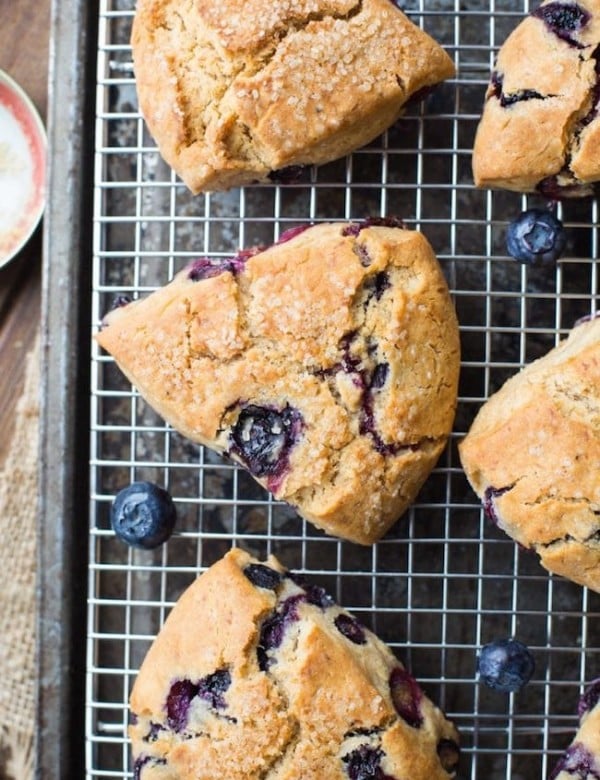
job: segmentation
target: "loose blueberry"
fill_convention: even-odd
[[[569,44],[577,48],[583,48],[583,44],[574,39],[573,34],[578,32],[590,21],[590,14],[576,3],[550,2],[540,6],[531,13],[533,17],[542,20],[555,35]]]
[[[242,571],[248,580],[257,587],[264,588],[270,590],[276,590],[280,583],[282,578],[280,573],[268,566],[261,564],[250,564]]]
[[[297,441],[302,425],[302,420],[298,411],[288,406],[280,410],[272,409],[254,405],[250,405],[242,409],[231,432],[231,448],[255,477],[281,476],[287,468],[290,450]]]
[[[580,699],[578,705],[578,715],[580,719],[588,712],[595,708],[600,700],[600,678],[598,678],[589,685]]]
[[[112,505],[110,516],[112,528],[117,536],[133,547],[145,549],[153,549],[164,543],[172,534],[176,520],[176,509],[171,497],[167,491],[150,482],[135,482],[118,492]]]
[[[420,728],[423,722],[423,718],[420,709],[420,703],[423,696],[422,690],[416,681],[408,671],[401,667],[396,667],[390,674],[389,684],[392,701],[397,712],[402,719],[410,726],[414,728]]]
[[[549,780],[555,780],[563,772],[573,776],[577,780],[600,780],[600,768],[591,752],[582,743],[573,743],[567,749],[560,759],[548,779]]]
[[[352,780],[394,780],[390,776],[385,774],[382,770],[380,765],[385,753],[379,748],[375,748],[368,745],[361,745],[360,747],[342,757],[348,777]]]
[[[342,635],[355,644],[361,645],[366,644],[367,640],[364,629],[356,619],[349,615],[341,613],[334,620],[335,625]]]
[[[449,773],[453,773],[457,768],[460,758],[460,747],[453,739],[443,738],[437,743],[437,753],[443,768]]]
[[[527,646],[517,640],[509,639],[494,642],[483,646],[478,657],[477,670],[481,681],[490,688],[503,692],[516,692],[528,683],[533,674],[535,666],[534,658]]]
[[[537,261],[554,262],[562,255],[566,245],[566,235],[561,221],[556,218],[549,210],[534,208],[523,212],[509,225],[507,233],[507,251],[513,258],[523,263],[532,263]]]

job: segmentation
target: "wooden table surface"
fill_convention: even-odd
[[[15,259],[0,269],[0,469],[3,463],[13,430],[15,407],[22,389],[24,376],[24,359],[33,344],[40,320],[42,232],[41,224],[31,240]],[[46,117],[48,80],[48,59],[51,0],[0,0],[0,68],[16,80],[32,99],[44,121]]]

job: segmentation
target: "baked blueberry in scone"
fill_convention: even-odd
[[[460,358],[457,320],[445,280],[433,251],[422,234],[376,219],[360,223],[325,224],[293,230],[272,247],[241,251],[235,258],[200,258],[178,274],[170,284],[148,296],[110,311],[97,337],[148,402],[182,434],[243,465],[272,495],[293,505],[303,517],[331,534],[367,545],[381,537],[411,503],[442,452],[453,423]]]
[[[558,346],[511,378],[481,408],[467,435],[459,445],[460,459],[471,485],[483,502],[484,509],[491,521],[522,545],[537,552],[543,567],[600,593],[600,316],[580,321]]]
[[[132,33],[133,60],[140,108],[162,155],[193,192],[224,189],[258,181],[289,182],[303,166],[334,160],[369,142],[397,120],[410,98],[455,74],[453,62],[441,47],[406,17],[391,0],[223,0],[138,0]]]
[[[600,678],[592,682],[586,689],[578,705],[578,713],[580,721],[579,728],[571,744],[557,763],[547,780],[598,780],[600,773]]]
[[[500,49],[488,89],[473,151],[473,170],[475,182],[479,187],[502,188],[523,192],[537,192],[550,199],[593,195],[595,185],[600,179],[600,6],[596,0],[548,0],[533,10],[509,36]]]
[[[385,644],[316,586],[305,586],[273,557],[262,563],[236,548],[199,577],[180,597],[144,660],[131,693],[132,724],[129,729],[136,780],[396,780],[443,780],[453,777],[459,758],[457,731]],[[353,625],[350,634],[339,627]]]

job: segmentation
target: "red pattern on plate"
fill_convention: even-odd
[[[0,231],[0,266],[12,259],[28,240],[38,224],[44,209],[45,195],[46,137],[41,121],[31,102],[14,82],[0,71],[0,106],[7,110],[15,121],[26,143],[31,163],[27,167],[31,178],[26,204],[18,217],[8,230]],[[0,136],[0,142],[5,140]]]

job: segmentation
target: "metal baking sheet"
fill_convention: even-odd
[[[596,310],[599,292],[597,201],[572,202],[558,208],[570,234],[566,256],[555,266],[527,268],[507,257],[503,239],[508,221],[536,198],[474,190],[470,169],[473,138],[495,52],[530,6],[516,0],[407,0],[404,11],[445,46],[457,65],[457,75],[375,141],[349,157],[306,172],[297,183],[192,197],[160,158],[138,111],[129,43],[134,0],[100,0],[97,10],[96,76],[92,92],[95,103],[91,304],[83,292],[66,325],[68,355],[76,319],[89,318],[88,339],[117,294],[143,295],[167,282],[191,257],[231,255],[241,247],[274,241],[283,230],[301,223],[391,215],[424,232],[436,250],[454,296],[460,322],[463,355],[459,407],[451,442],[413,507],[382,542],[368,549],[323,536],[262,490],[242,470],[182,438],[157,416],[123,377],[109,357],[92,346],[89,385],[80,381],[90,412],[85,469],[65,451],[65,466],[89,479],[89,516],[86,624],[70,623],[71,636],[86,636],[85,759],[87,778],[133,776],[127,735],[128,697],[141,661],[174,602],[191,580],[235,544],[261,557],[273,551],[286,564],[327,587],[336,598],[387,641],[462,732],[461,778],[496,780],[544,778],[576,729],[576,703],[584,683],[599,675],[599,596],[542,570],[534,555],[521,549],[486,521],[460,467],[456,447],[481,404],[511,374],[555,345],[579,317]],[[126,548],[110,531],[109,508],[116,491],[135,479],[150,479],[168,488],[178,505],[178,531],[160,551],[142,552]],[[491,638],[515,635],[531,647],[538,663],[534,679],[520,695],[500,695],[476,683],[476,650]]]

